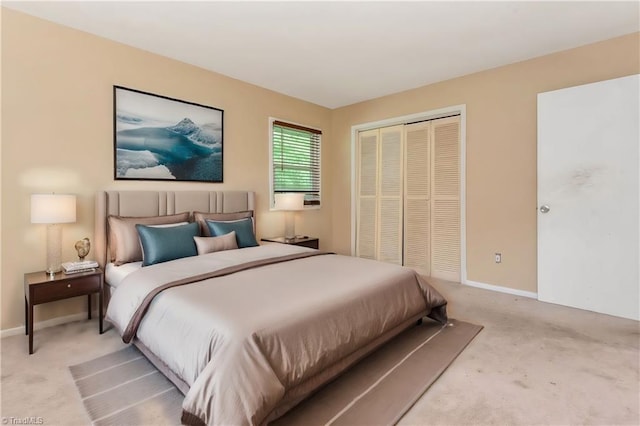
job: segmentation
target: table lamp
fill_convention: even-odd
[[[275,202],[274,209],[286,212],[285,221],[285,239],[294,239],[296,235],[295,232],[295,211],[299,211],[304,210],[304,193],[280,193],[274,195]]]
[[[61,228],[58,224],[67,223],[72,223],[76,221],[76,196],[65,194],[31,194],[31,223],[38,224],[47,224],[47,267],[46,272],[53,276],[57,272],[61,271]]]

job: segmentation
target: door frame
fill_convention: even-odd
[[[351,255],[355,257],[356,249],[356,236],[357,186],[356,163],[358,132],[368,130],[402,124],[408,124],[414,122],[442,118],[456,114],[460,114],[460,142],[459,146],[460,152],[460,223],[460,269],[461,283],[465,285],[467,281],[466,242],[466,103],[433,110],[358,124],[351,126]]]

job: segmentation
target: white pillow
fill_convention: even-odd
[[[155,225],[148,225],[146,226],[157,228],[163,228],[174,227],[189,224],[189,222],[180,222],[176,223],[161,224]]]

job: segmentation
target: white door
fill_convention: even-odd
[[[640,320],[639,227],[640,216],[639,203],[639,116],[640,75],[627,77],[538,94],[538,296],[540,300],[632,319]]]

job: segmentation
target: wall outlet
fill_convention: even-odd
[[[502,257],[501,253],[495,253],[495,263],[501,263]]]

